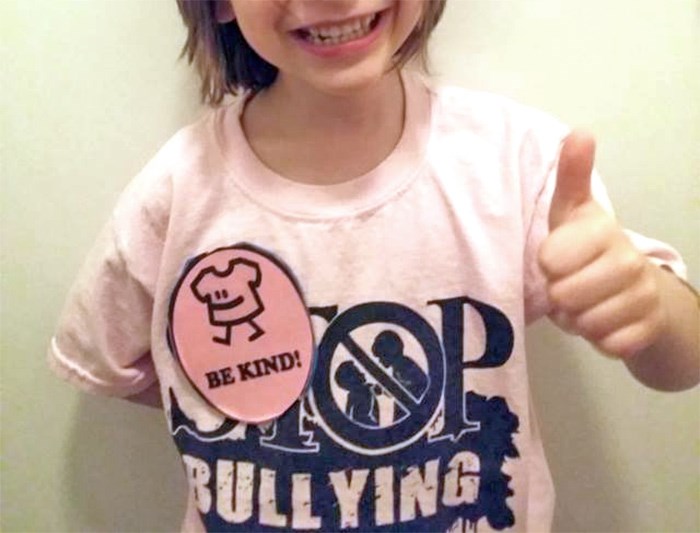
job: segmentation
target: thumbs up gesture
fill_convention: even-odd
[[[539,250],[539,263],[548,283],[548,292],[552,308],[550,318],[565,331],[582,336],[604,353],[613,357],[628,358],[654,343],[663,330],[667,320],[661,298],[658,269],[634,247],[617,222],[591,196],[591,180],[595,151],[595,141],[588,134],[574,131],[564,140],[558,165],[556,186],[549,213],[550,233]]]

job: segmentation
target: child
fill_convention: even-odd
[[[190,34],[185,49],[202,76],[205,100],[218,105],[226,93],[241,91],[241,97],[177,133],[129,185],[70,295],[50,351],[52,368],[86,389],[148,402],[156,385],[187,475],[191,497],[185,530],[393,530],[438,531],[476,529],[542,531],[550,528],[554,492],[530,406],[523,334],[525,325],[547,313],[563,328],[586,338],[604,353],[622,359],[636,378],[658,389],[684,389],[698,383],[698,310],[696,296],[676,277],[685,275],[681,260],[669,247],[621,229],[608,214],[608,201],[593,166],[593,141],[540,113],[498,97],[431,85],[403,65],[413,56],[422,54],[445,4],[441,1],[339,0],[261,0],[179,1]],[[336,377],[346,374],[350,367],[381,388],[376,415],[387,423],[359,424]],[[372,350],[391,337],[422,386],[412,388]],[[382,419],[380,398],[388,398],[391,415]]]

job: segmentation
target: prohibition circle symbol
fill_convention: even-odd
[[[243,243],[199,255],[189,262],[176,285],[170,300],[167,343],[189,381],[204,400],[229,418],[249,423],[268,422],[281,415],[299,399],[309,384],[314,361],[314,342],[310,318],[300,290],[290,270],[280,259],[257,247]]]
[[[318,347],[317,367],[314,373],[312,392],[312,400],[326,430],[334,436],[357,451],[371,454],[400,448],[416,440],[433,421],[442,396],[445,380],[445,365],[444,356],[439,339],[430,324],[418,314],[409,308],[399,304],[387,302],[376,302],[357,305],[347,310],[335,318],[326,331]],[[331,387],[331,365],[335,352],[341,344],[346,348],[357,363],[379,383],[409,414],[392,425],[385,427],[358,426],[351,422],[333,398]],[[385,323],[407,330],[418,342],[425,353],[428,361],[429,386],[420,399],[415,398],[352,339],[352,332],[360,327],[376,323]]]

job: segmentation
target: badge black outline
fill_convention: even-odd
[[[166,341],[169,349],[179,366],[188,382],[204,402],[226,418],[249,424],[263,424],[271,422],[283,415],[301,398],[305,396],[312,384],[317,362],[317,347],[310,313],[299,282],[289,266],[272,253],[258,246],[243,241],[233,245],[219,247],[211,251],[202,253],[187,260],[181,273],[170,294],[168,306],[168,320],[166,330]],[[225,250],[240,250],[255,253],[272,262],[285,276],[289,280],[300,299],[304,309],[311,334],[311,355],[310,368],[300,394],[281,412],[269,418],[258,420],[242,420],[222,411],[222,409],[211,402],[200,390],[190,377],[183,364],[175,342],[173,328],[173,319],[176,297],[190,271],[206,257]]]

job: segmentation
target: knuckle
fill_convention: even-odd
[[[664,329],[666,321],[665,316],[663,312],[659,306],[649,315],[648,320],[647,334],[649,338],[649,343],[655,341],[662,333]]]
[[[561,288],[560,284],[551,284],[548,288],[548,297],[551,305],[556,309],[561,311],[565,311],[568,298],[567,299],[566,292]]]
[[[553,321],[557,326],[563,330],[568,332],[572,332],[572,324],[569,316],[564,312],[560,311],[556,311],[550,315]]]
[[[612,217],[605,215],[607,216],[600,217],[600,231],[606,233],[613,233],[617,231],[618,225],[616,221]]]
[[[592,316],[584,314],[585,315],[580,315],[574,320],[575,327],[580,334],[590,341],[597,341],[602,338],[607,334],[607,330],[601,324],[599,320]]]
[[[613,335],[600,341],[599,345],[602,351],[608,355],[617,358],[624,358],[627,356],[630,349],[630,345],[627,339]]]
[[[627,278],[631,279],[637,279],[644,273],[646,264],[646,259],[639,253],[632,249],[625,252],[621,257],[620,262],[622,271]]]
[[[653,340],[656,338],[653,327],[645,320],[634,324],[626,328],[618,334],[610,337],[607,341],[609,351],[617,357],[624,359],[631,357],[638,353],[652,344]]]
[[[606,338],[607,339],[601,339],[595,342],[594,343],[595,347],[604,355],[611,358],[618,358],[617,351],[614,342]]]
[[[556,255],[553,249],[553,247],[550,241],[546,241],[540,248],[538,255],[538,262],[541,270],[546,277],[551,277],[555,273],[556,259]]]
[[[598,216],[593,219],[590,224],[591,224],[590,228],[592,233],[600,238],[608,236],[613,233],[616,228],[616,224],[614,220],[608,216]]]
[[[655,306],[656,307],[660,307],[662,298],[661,297],[661,289],[657,280],[653,276],[649,276],[645,283],[645,290],[647,291]]]
[[[661,297],[657,285],[653,279],[644,279],[636,288],[634,293],[635,299],[634,303],[640,314],[649,315],[656,312],[658,314],[661,307]]]
[[[537,257],[540,268],[545,275],[549,273],[549,266],[550,260],[546,243],[539,249]]]
[[[641,287],[639,299],[642,306],[649,310],[657,310],[660,306],[660,296],[653,283],[647,282]]]
[[[571,325],[571,330],[576,332],[577,334],[590,341],[593,342],[597,340],[597,336],[595,334],[596,330],[584,321],[577,319],[572,320]]]

